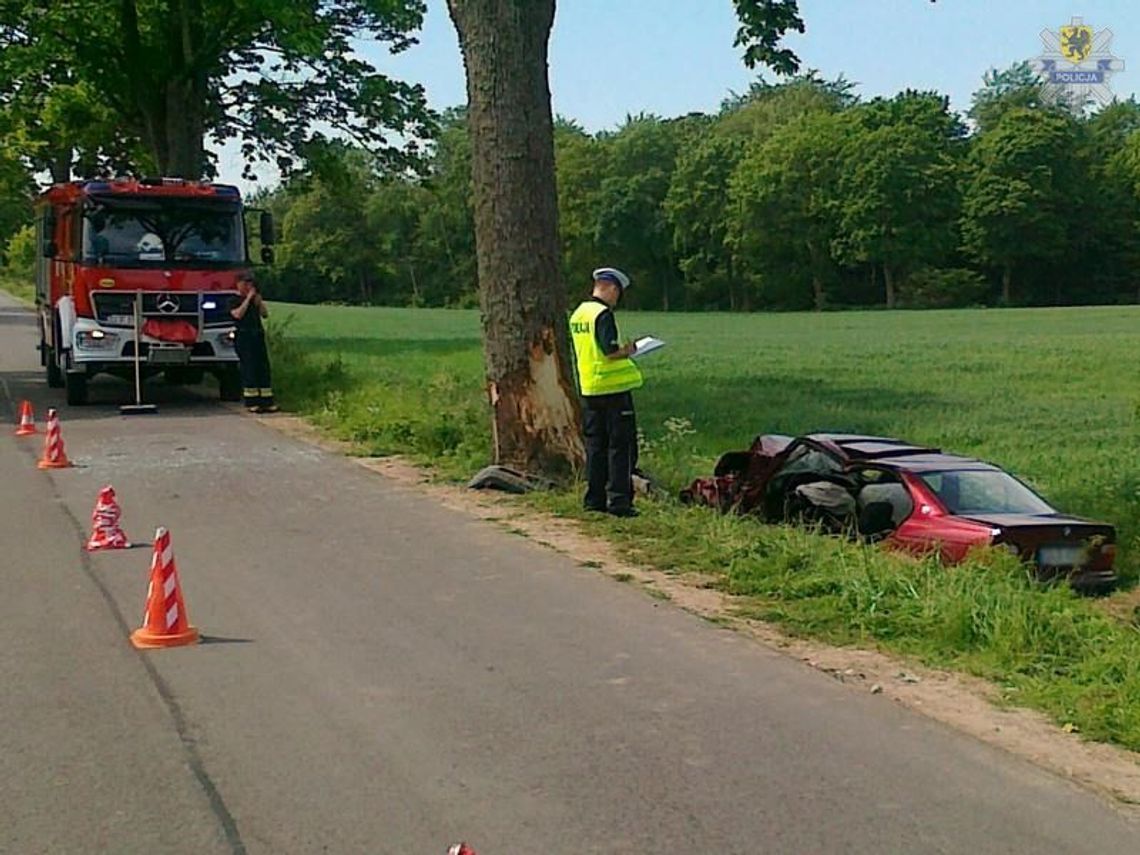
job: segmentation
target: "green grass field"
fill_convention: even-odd
[[[1119,567],[1130,587],[1140,571],[1140,460],[1137,453],[1140,383],[1133,366],[1140,343],[1140,309],[1125,308],[739,315],[628,314],[620,318],[626,335],[651,333],[666,339],[669,348],[645,360],[646,387],[637,396],[646,467],[673,488],[708,470],[720,451],[745,447],[756,433],[837,430],[891,435],[990,460],[1021,476],[1064,511],[1109,520],[1119,528]],[[740,596],[741,609],[798,633],[836,643],[872,645],[992,679],[1012,702],[1037,707],[1089,736],[1140,749],[1140,617],[1127,590],[1106,602],[1077,598],[1065,587],[1041,589],[1007,556],[988,554],[952,570],[782,526],[766,526],[665,501],[643,504],[643,516],[633,521],[589,520],[584,523],[635,558],[671,572],[713,574],[724,589]],[[278,306],[274,315],[285,331],[274,337],[276,379],[284,402],[370,454],[405,453],[434,464],[446,476],[461,478],[486,462],[489,454],[478,319],[474,312]],[[578,495],[568,493],[535,500],[556,514],[577,515]]]

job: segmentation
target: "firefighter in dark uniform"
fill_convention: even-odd
[[[254,277],[250,272],[239,276],[237,284],[239,294],[231,311],[231,315],[235,320],[235,347],[238,357],[243,389],[243,402],[249,411],[259,413],[277,411],[272,390],[271,375],[262,319],[268,316],[268,311],[256,287]]]
[[[641,371],[631,358],[637,347],[632,343],[621,344],[614,310],[630,283],[629,276],[614,268],[599,268],[593,272],[593,294],[572,313],[570,323],[580,389],[582,396],[588,485],[584,500],[585,509],[621,516],[634,516],[632,479],[637,463],[637,428],[631,391],[642,386]]]

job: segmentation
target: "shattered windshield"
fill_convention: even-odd
[[[951,513],[960,515],[981,514],[1052,514],[1056,511],[1025,485],[1005,472],[990,470],[962,470],[927,473],[923,474],[922,479],[937,495],[939,499]]]
[[[90,263],[123,266],[184,266],[244,263],[245,259],[243,227],[239,209],[234,204],[181,199],[155,200],[96,199],[90,201],[84,211],[82,259]]]

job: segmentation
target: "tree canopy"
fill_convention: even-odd
[[[271,160],[286,173],[331,131],[395,163],[403,163],[431,127],[422,87],[382,75],[354,51],[354,41],[367,38],[399,51],[407,47],[424,14],[424,0],[316,0],[286,4],[271,0],[56,0],[0,0],[0,104],[27,119],[26,126],[43,130],[25,155],[70,164],[73,154],[86,159],[86,172],[107,161],[153,167],[163,174],[197,178],[212,171],[205,143],[238,140],[252,170],[254,162]]]

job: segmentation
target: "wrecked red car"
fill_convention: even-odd
[[[754,513],[769,522],[803,521],[836,533],[853,533],[864,539],[916,554],[937,552],[946,563],[960,562],[972,548],[989,545],[1005,548],[1034,565],[1040,580],[1068,579],[1075,589],[1094,592],[1114,587],[1115,531],[1113,525],[1061,514],[1020,480],[992,464],[889,438],[842,434],[814,434],[796,438],[779,435],[758,436],[748,451],[729,452],[718,460],[712,478],[698,479],[681,494],[682,501],[740,513]]]

